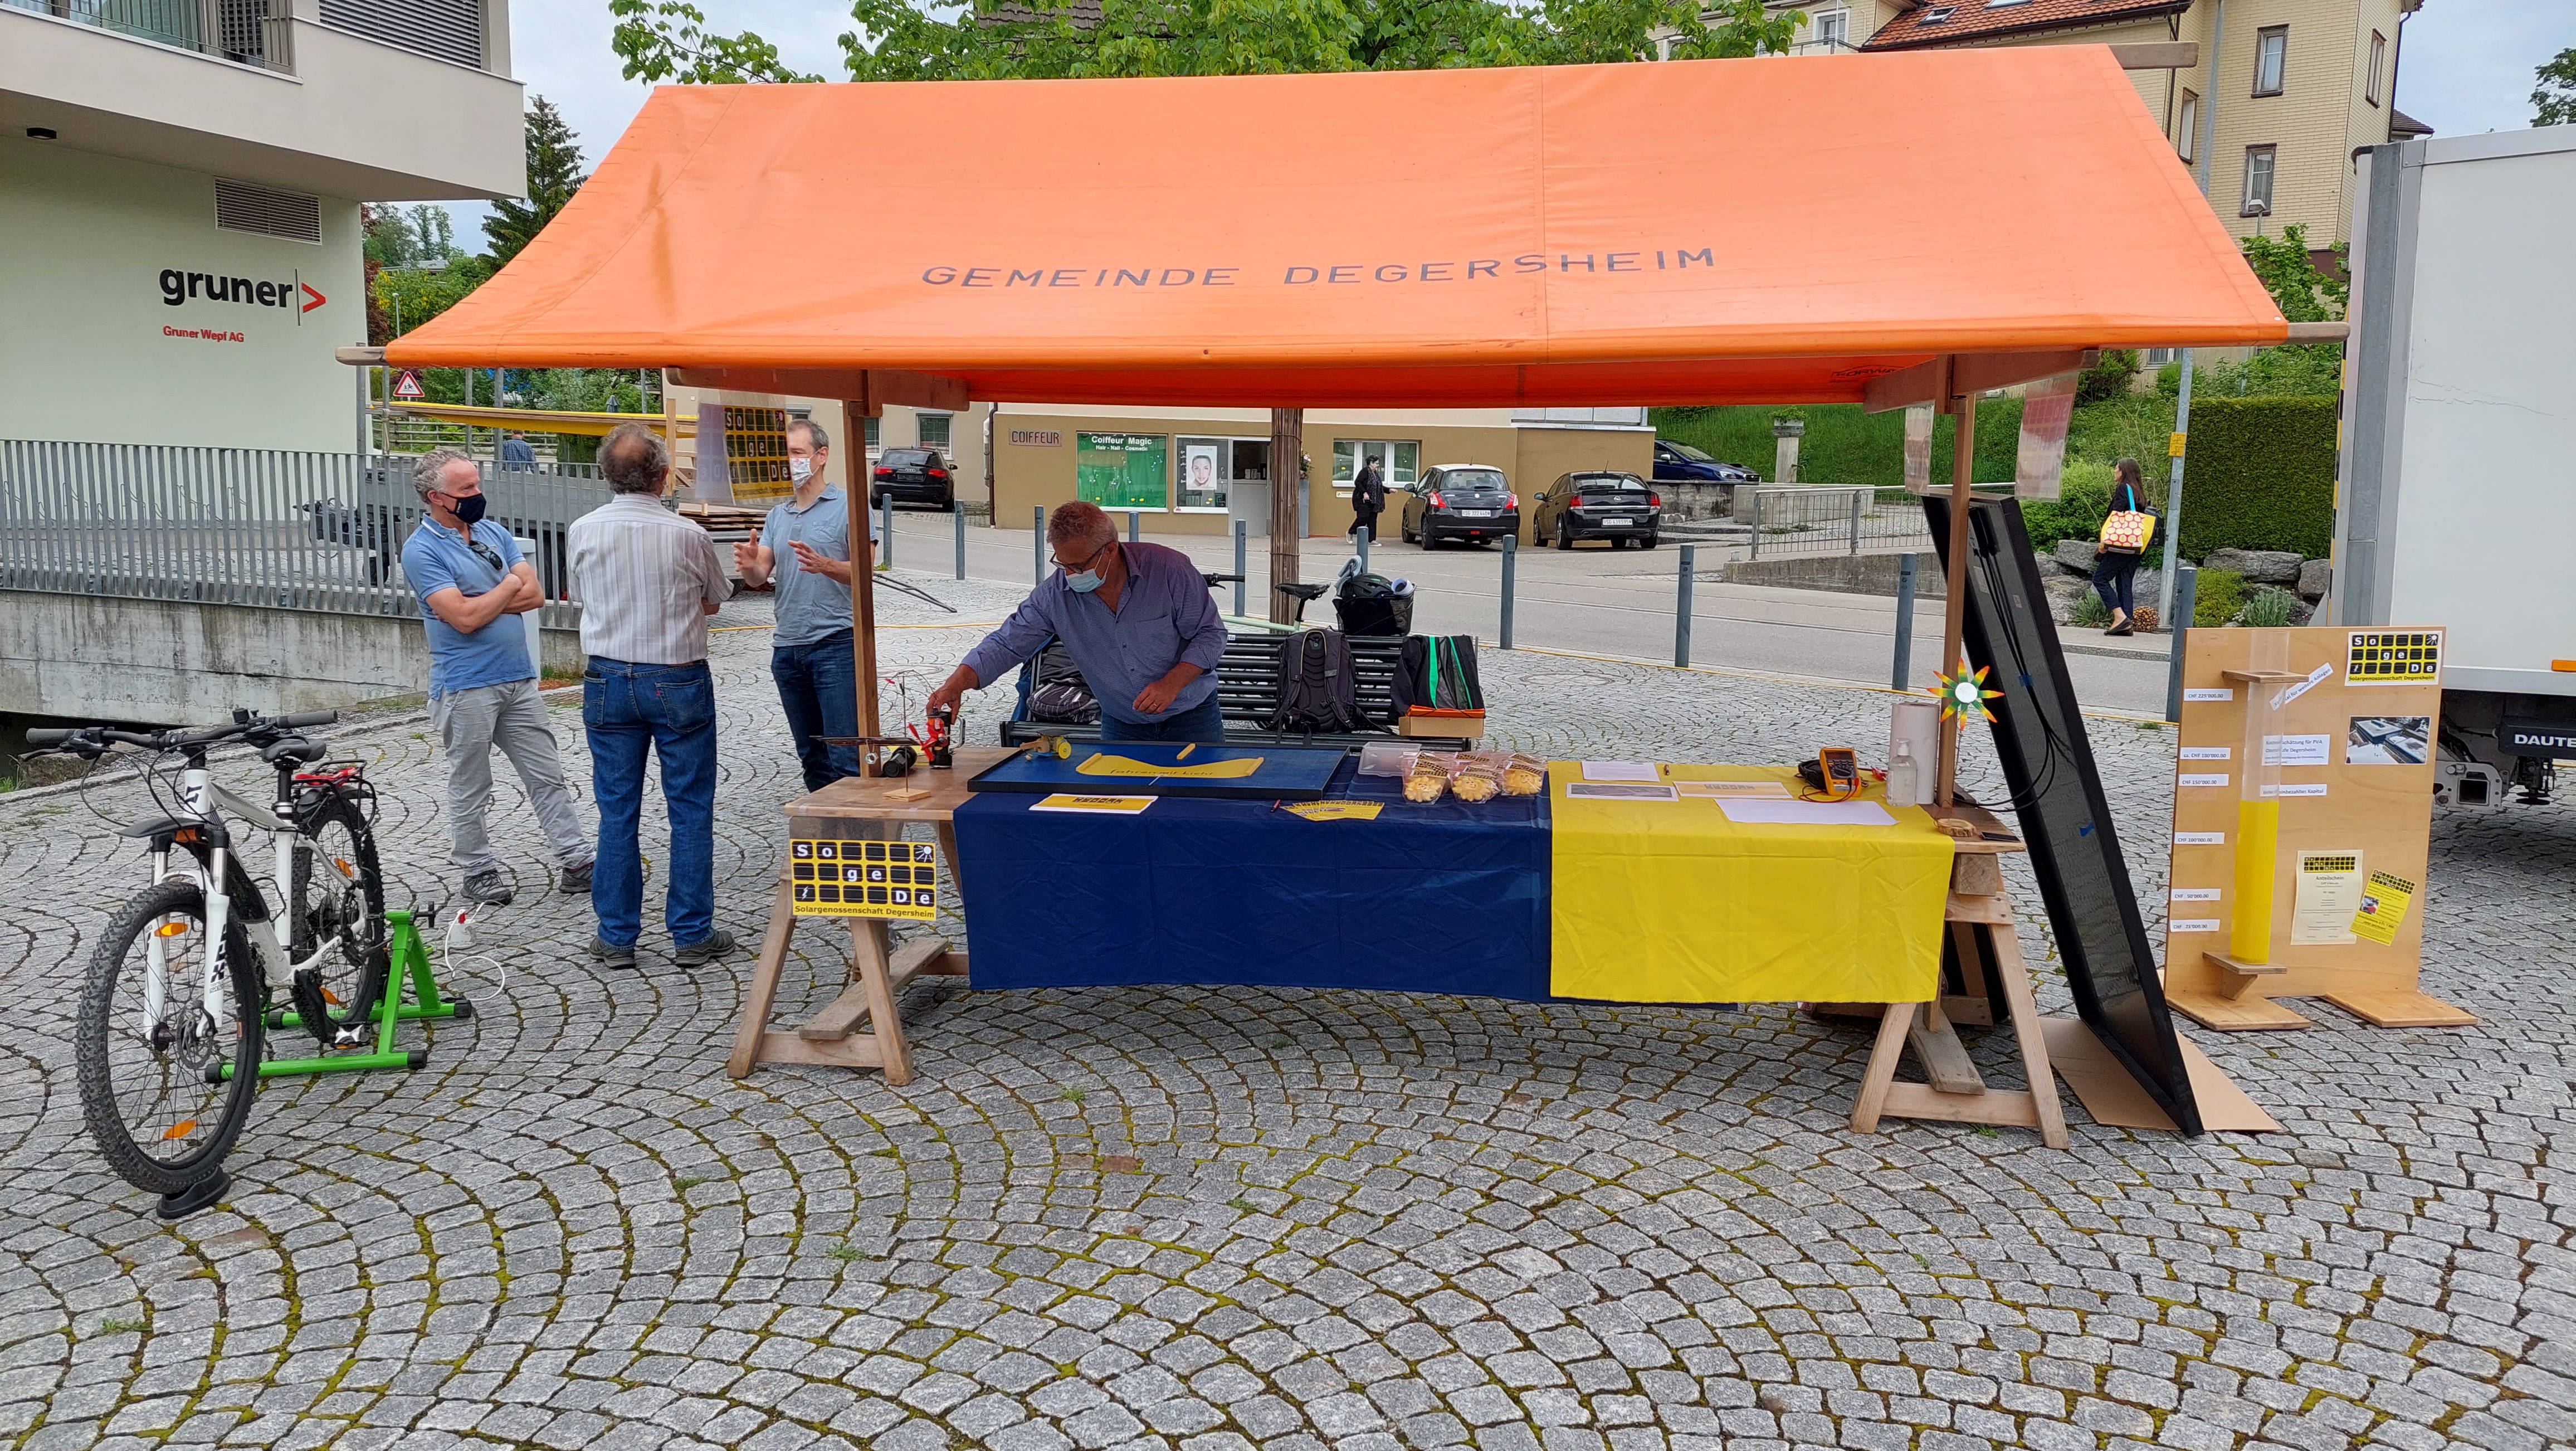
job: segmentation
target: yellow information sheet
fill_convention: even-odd
[[[1583,768],[1563,760],[1551,763],[1551,991],[1562,997],[1631,1002],[1799,1001],[1908,1002],[1929,1000],[1937,988],[1946,895],[1954,849],[1919,806],[1888,807],[1892,825],[1754,823],[1731,820],[1727,811],[1574,795]],[[1767,783],[1786,796],[1795,777],[1789,768],[1672,765],[1665,778],[1684,791],[1701,782]],[[1883,801],[1874,785],[1864,800]]]
[[[1038,811],[1132,815],[1144,811],[1156,801],[1157,797],[1098,796],[1057,793],[1042,797],[1029,808]]]
[[[1378,818],[1384,803],[1380,801],[1316,800],[1288,804],[1283,809],[1304,819],[1317,822],[1343,820],[1371,821]]]
[[[2356,936],[2385,945],[2392,945],[2406,917],[2418,887],[2417,883],[2384,872],[2372,871],[2358,909],[2351,922],[2351,930]]]

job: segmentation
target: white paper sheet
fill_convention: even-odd
[[[1876,800],[1841,802],[1812,802],[1792,800],[1751,800],[1721,799],[1717,803],[1731,821],[1740,824],[1784,824],[1894,826],[1895,818]]]
[[[1789,799],[1789,793],[1785,784],[1778,781],[1686,781],[1674,783],[1683,797]]]
[[[1667,784],[1622,782],[1613,783],[1576,782],[1566,785],[1565,794],[1568,799],[1611,800],[1678,801],[1679,797],[1673,786]]]
[[[1656,783],[1662,780],[1655,763],[1587,760],[1582,762],[1582,776],[1584,780],[1598,782]]]

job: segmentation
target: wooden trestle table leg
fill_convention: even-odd
[[[782,865],[765,934],[746,997],[743,1014],[727,1069],[728,1075],[738,1080],[747,1076],[758,1061],[761,1044],[774,1005],[783,965],[794,932],[795,920],[788,870]]]

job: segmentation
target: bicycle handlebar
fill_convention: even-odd
[[[300,728],[333,724],[338,720],[338,713],[334,711],[316,711],[271,718],[268,724],[289,728]]]
[[[157,751],[183,750],[267,732],[278,732],[336,723],[337,711],[319,711],[243,721],[192,731],[131,732],[102,726],[79,728],[37,728],[26,732],[30,747],[71,747],[75,750],[102,751],[108,744],[126,744]]]

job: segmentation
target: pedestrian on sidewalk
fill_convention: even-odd
[[[1354,539],[1359,529],[1368,528],[1373,541],[1378,538],[1377,521],[1388,496],[1375,457],[1366,458],[1353,482],[1352,495],[1354,518],[1349,534]]]
[[[825,484],[830,441],[823,427],[802,419],[787,424],[788,460],[794,495],[771,508],[758,539],[734,545],[737,571],[745,587],[756,590],[775,584],[772,671],[808,792],[819,790],[836,779],[864,774],[858,747],[824,745],[826,737],[852,738],[859,734],[851,589],[853,568],[846,494]]]
[[[499,460],[501,467],[508,470],[534,472],[538,463],[533,448],[526,440],[522,431],[510,430],[500,447]]]
[[[2106,636],[2128,636],[2134,634],[2134,577],[2143,555],[2146,538],[2141,534],[2138,548],[2114,547],[2109,541],[2110,530],[2106,526],[2104,543],[2098,550],[2091,582],[2112,617]],[[2148,514],[2141,488],[2141,467],[2135,458],[2120,458],[2115,465],[2115,484],[2110,496],[2109,514],[2128,512]]]
[[[542,585],[505,526],[486,518],[478,465],[461,451],[441,448],[421,457],[412,478],[427,515],[401,551],[405,576],[420,599],[430,655],[429,716],[448,764],[448,820],[452,854],[467,901],[488,905],[507,905],[515,895],[491,846],[484,818],[492,787],[491,752],[497,747],[509,758],[533,807],[558,869],[555,885],[567,895],[590,891],[593,847],[580,823],[538,691],[538,672],[519,616],[544,604]]]
[[[735,946],[732,936],[714,924],[712,832],[717,738],[706,621],[732,593],[713,542],[700,526],[662,507],[660,499],[670,468],[668,450],[656,431],[627,423],[610,432],[596,456],[613,498],[574,522],[567,534],[572,595],[583,604],[581,639],[589,660],[583,683],[583,713],[600,821],[599,868],[592,895],[598,929],[590,952],[611,966],[635,966],[642,909],[640,818],[647,752],[658,758],[670,832],[664,917],[679,966],[696,967],[724,957]]]

